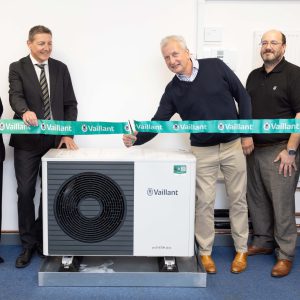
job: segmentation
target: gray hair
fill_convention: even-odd
[[[181,36],[175,35],[171,35],[166,37],[161,40],[160,45],[161,49],[167,45],[170,41],[175,41],[179,43],[182,48],[182,49],[186,50],[188,49],[184,38]]]

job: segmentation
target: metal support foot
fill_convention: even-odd
[[[82,257],[67,256],[63,256],[62,259],[61,266],[60,264],[59,272],[78,272],[82,258]]]
[[[158,258],[159,268],[159,272],[178,272],[178,267],[176,262],[176,258],[174,257],[164,257],[162,258]]]

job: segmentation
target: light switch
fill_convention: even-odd
[[[204,29],[204,42],[222,42],[222,28],[212,27],[208,27]]]

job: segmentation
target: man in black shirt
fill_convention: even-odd
[[[245,270],[247,266],[248,212],[246,200],[246,163],[244,154],[250,154],[253,148],[252,138],[246,137],[240,138],[240,134],[221,134],[197,133],[190,136],[192,151],[197,159],[197,183],[195,215],[195,234],[199,247],[200,260],[208,273],[216,273],[216,266],[211,256],[215,233],[214,228],[214,205],[217,179],[219,168],[222,171],[230,204],[230,218],[232,234],[235,246],[236,254],[231,266],[231,272],[239,273]],[[161,50],[166,64],[171,72],[176,74],[168,85],[162,97],[157,111],[152,120],[168,120],[177,112],[183,120],[251,119],[251,106],[249,96],[237,77],[224,62],[218,59],[203,59],[197,60],[191,57],[183,38],[176,36],[170,36],[161,41]],[[124,135],[123,140],[127,147],[132,146],[132,141],[136,145],[140,145],[152,139],[155,135],[151,133],[139,133],[135,135]],[[239,111],[235,108],[238,103]]]
[[[277,262],[272,270],[272,276],[277,277],[287,276],[291,269],[294,256],[297,236],[295,217],[295,191],[299,176],[299,154],[297,149],[299,144],[299,134],[257,134],[253,136],[255,149],[247,159],[248,177],[247,199],[253,226],[253,243],[248,248],[248,255],[265,254],[271,254],[275,247]],[[300,117],[300,68],[286,61],[284,57],[286,45],[286,38],[280,31],[272,30],[263,34],[261,42],[261,56],[264,62],[263,66],[251,72],[248,78],[246,87],[251,97],[254,119],[284,119]]]

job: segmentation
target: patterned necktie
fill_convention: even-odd
[[[44,70],[45,64],[37,64],[37,66],[41,69],[40,78],[40,83],[42,94],[43,101],[44,105],[44,119],[47,120],[51,119],[50,101],[49,97],[48,86],[45,74],[45,68]]]

